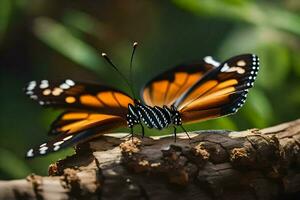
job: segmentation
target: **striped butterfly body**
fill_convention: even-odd
[[[65,110],[52,124],[48,134],[56,138],[29,150],[26,155],[27,158],[38,156],[57,151],[68,146],[84,142],[120,127],[126,127],[130,128],[132,135],[134,125],[140,125],[142,128],[142,135],[144,135],[144,124],[149,128],[154,128],[160,130],[170,126],[174,128],[175,139],[176,137],[176,127],[180,127],[185,131],[182,125],[186,123],[198,122],[223,116],[234,113],[244,104],[249,89],[253,86],[259,67],[259,60],[257,56],[252,54],[243,54],[231,58],[221,63],[217,62],[211,57],[206,57],[198,62],[179,65],[159,75],[147,83],[141,90],[140,100],[133,98],[129,95],[114,88],[101,85],[74,81],[69,79],[62,81],[51,81],[46,80],[30,82],[25,88],[25,93],[32,99],[44,107],[60,108]]]
[[[169,126],[170,125],[181,125],[181,120],[180,113],[173,107],[169,108],[166,106],[161,107],[157,106],[152,107],[141,103],[139,101],[135,100],[135,104],[134,105],[130,104],[128,106],[128,113],[126,117],[128,126],[130,128],[137,124],[139,124],[143,123],[149,128],[155,128],[160,130]]]

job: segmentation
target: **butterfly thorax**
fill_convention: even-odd
[[[144,124],[149,128],[155,128],[160,130],[167,127],[172,124],[175,125],[181,125],[181,118],[180,114],[173,105],[169,108],[170,107],[164,106],[163,107],[155,106],[153,107],[143,104],[135,99],[134,105],[130,104],[128,106],[128,113],[126,118],[127,120],[128,127],[130,128],[137,124],[143,123]]]

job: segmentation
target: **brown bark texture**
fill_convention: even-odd
[[[191,141],[185,137],[185,134],[179,134],[175,144],[173,136],[154,138],[148,137],[144,138],[136,137],[126,140],[109,136],[102,136],[89,142],[76,147],[76,153],[49,166],[49,176],[44,177],[33,174],[22,180],[0,181],[0,199],[52,199],[110,199],[199,199],[203,200],[216,199],[299,199],[300,193],[300,119],[294,121],[263,129],[252,129],[239,132],[231,131],[195,131],[190,133],[193,137]]]

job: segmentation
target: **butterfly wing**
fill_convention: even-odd
[[[219,64],[218,62],[212,59],[212,57],[205,57],[204,59],[196,63],[186,64],[179,65],[174,68],[167,71],[161,74],[152,80],[147,83],[141,91],[141,95],[144,101],[147,105],[154,106],[164,106],[162,105],[170,106],[174,103],[177,98],[189,88],[193,85],[205,74],[209,71],[217,67]]]
[[[113,129],[126,126],[126,120],[120,116],[103,114],[95,113],[79,112],[67,111],[60,116],[52,125],[52,134],[59,134],[54,139],[49,141],[29,150],[26,155],[27,158],[32,158],[38,156],[45,155],[51,152],[54,152],[69,146],[87,141],[104,133]]]
[[[49,130],[49,135],[57,135],[62,133],[65,134],[71,134],[83,131],[94,127],[105,125],[109,122],[110,123],[121,122],[125,124],[126,124],[126,119],[116,115],[112,115],[96,113],[80,111],[67,111],[63,113],[51,124],[50,132]]]
[[[259,68],[259,59],[256,55],[250,54],[246,54],[242,55],[236,56],[224,62],[218,67],[210,71],[194,84],[190,89],[185,91],[173,104],[177,107],[181,114],[183,122],[189,122],[200,121],[218,117],[236,112],[243,104],[245,102],[248,91],[253,85]]]
[[[84,83],[80,82],[76,82],[68,79],[63,81],[55,81],[51,82],[47,80],[37,81],[30,81],[25,88],[25,93],[32,99],[36,101],[41,105],[47,107],[59,108],[85,111],[96,112],[106,114],[112,114],[124,117],[127,113],[127,107],[129,103],[133,103],[133,99],[126,94],[113,88],[95,84]]]
[[[132,98],[122,92],[106,86],[77,82],[68,79],[63,81],[55,81],[51,82],[47,80],[37,81],[33,81],[28,84],[25,89],[26,94],[32,99],[41,105],[46,107],[61,108],[67,110],[58,117],[52,124],[49,133],[51,135],[57,135],[54,139],[28,151],[26,156],[28,158],[46,154],[50,152],[57,151],[65,147],[86,141],[92,138],[118,127],[126,127],[126,115],[128,111],[128,104],[133,102]]]

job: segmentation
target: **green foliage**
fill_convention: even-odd
[[[241,1],[237,0],[233,1],[223,0],[200,0],[202,1],[194,0],[173,0],[174,3],[180,7],[188,10],[198,15],[204,16],[223,17],[228,18],[228,20],[237,21],[242,21],[253,24],[259,26],[278,28],[279,29],[300,35],[300,28],[299,26],[300,16],[288,11],[276,7],[272,4],[267,3],[263,1],[260,3],[248,0]]]
[[[20,157],[18,156],[14,153],[8,150],[1,148],[0,149],[0,170],[1,174],[3,173],[8,177],[18,178],[22,178],[26,176],[30,173],[30,170],[27,165],[26,162],[23,157]]]
[[[81,40],[72,35],[63,25],[49,18],[43,17],[35,19],[33,28],[34,32],[37,37],[48,45],[56,50],[60,53],[79,65],[83,66],[95,71],[99,70],[98,66],[103,65],[101,58],[98,52],[90,46]]]
[[[12,2],[9,0],[2,0],[0,3],[0,45],[1,43],[3,38],[5,33],[6,33],[6,29],[7,29],[9,24],[12,10]]]
[[[252,123],[254,127],[261,128],[268,126],[270,123],[277,116],[274,116],[273,110],[268,99],[262,91],[254,89],[252,89],[250,94],[249,92],[248,102],[242,111],[243,116]]]

